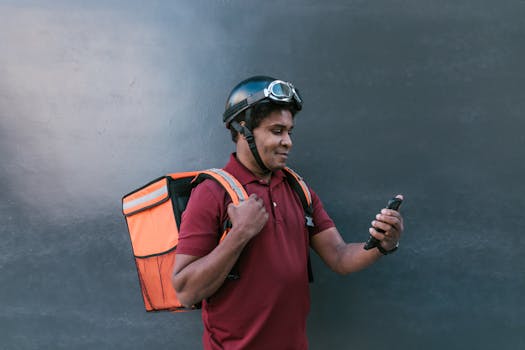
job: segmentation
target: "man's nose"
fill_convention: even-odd
[[[281,144],[284,146],[288,147],[288,148],[292,147],[292,141],[291,136],[290,134],[285,132],[282,139],[281,140]]]

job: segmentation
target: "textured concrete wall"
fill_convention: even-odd
[[[199,348],[202,328],[198,312],[186,314],[144,313],[124,220],[120,212],[120,196],[166,172],[223,166],[234,147],[220,121],[227,93],[236,82],[255,74],[269,74],[291,80],[301,89],[306,105],[297,117],[291,165],[314,187],[347,241],[365,241],[370,219],[393,193],[405,193],[406,233],[398,253],[355,275],[340,277],[327,270],[319,259],[314,259],[316,281],[312,288],[312,307],[308,327],[311,349],[517,349],[525,346],[522,296],[525,290],[523,246],[525,91],[524,1],[250,1],[1,1],[0,6],[0,238],[0,349],[86,349]]]

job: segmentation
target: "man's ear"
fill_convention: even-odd
[[[240,122],[239,125],[244,128],[246,126],[246,122],[244,120]],[[245,134],[239,133],[237,134],[242,137],[244,139],[246,139],[244,135]]]

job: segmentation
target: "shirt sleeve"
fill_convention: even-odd
[[[215,248],[219,240],[219,232],[224,214],[224,190],[212,180],[206,180],[193,189],[185,211],[183,212],[180,227],[178,244],[176,250],[178,254],[185,254],[200,257],[207,255]]]
[[[312,236],[325,230],[332,227],[335,227],[335,224],[326,211],[320,199],[316,193],[310,188],[310,192],[312,197],[313,215],[314,227],[310,232]]]

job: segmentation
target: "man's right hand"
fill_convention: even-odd
[[[230,204],[227,210],[229,218],[232,224],[232,230],[234,230],[244,237],[249,240],[258,234],[262,230],[268,219],[268,214],[265,208],[263,200],[255,194],[251,194],[247,200],[242,202],[237,205]]]

